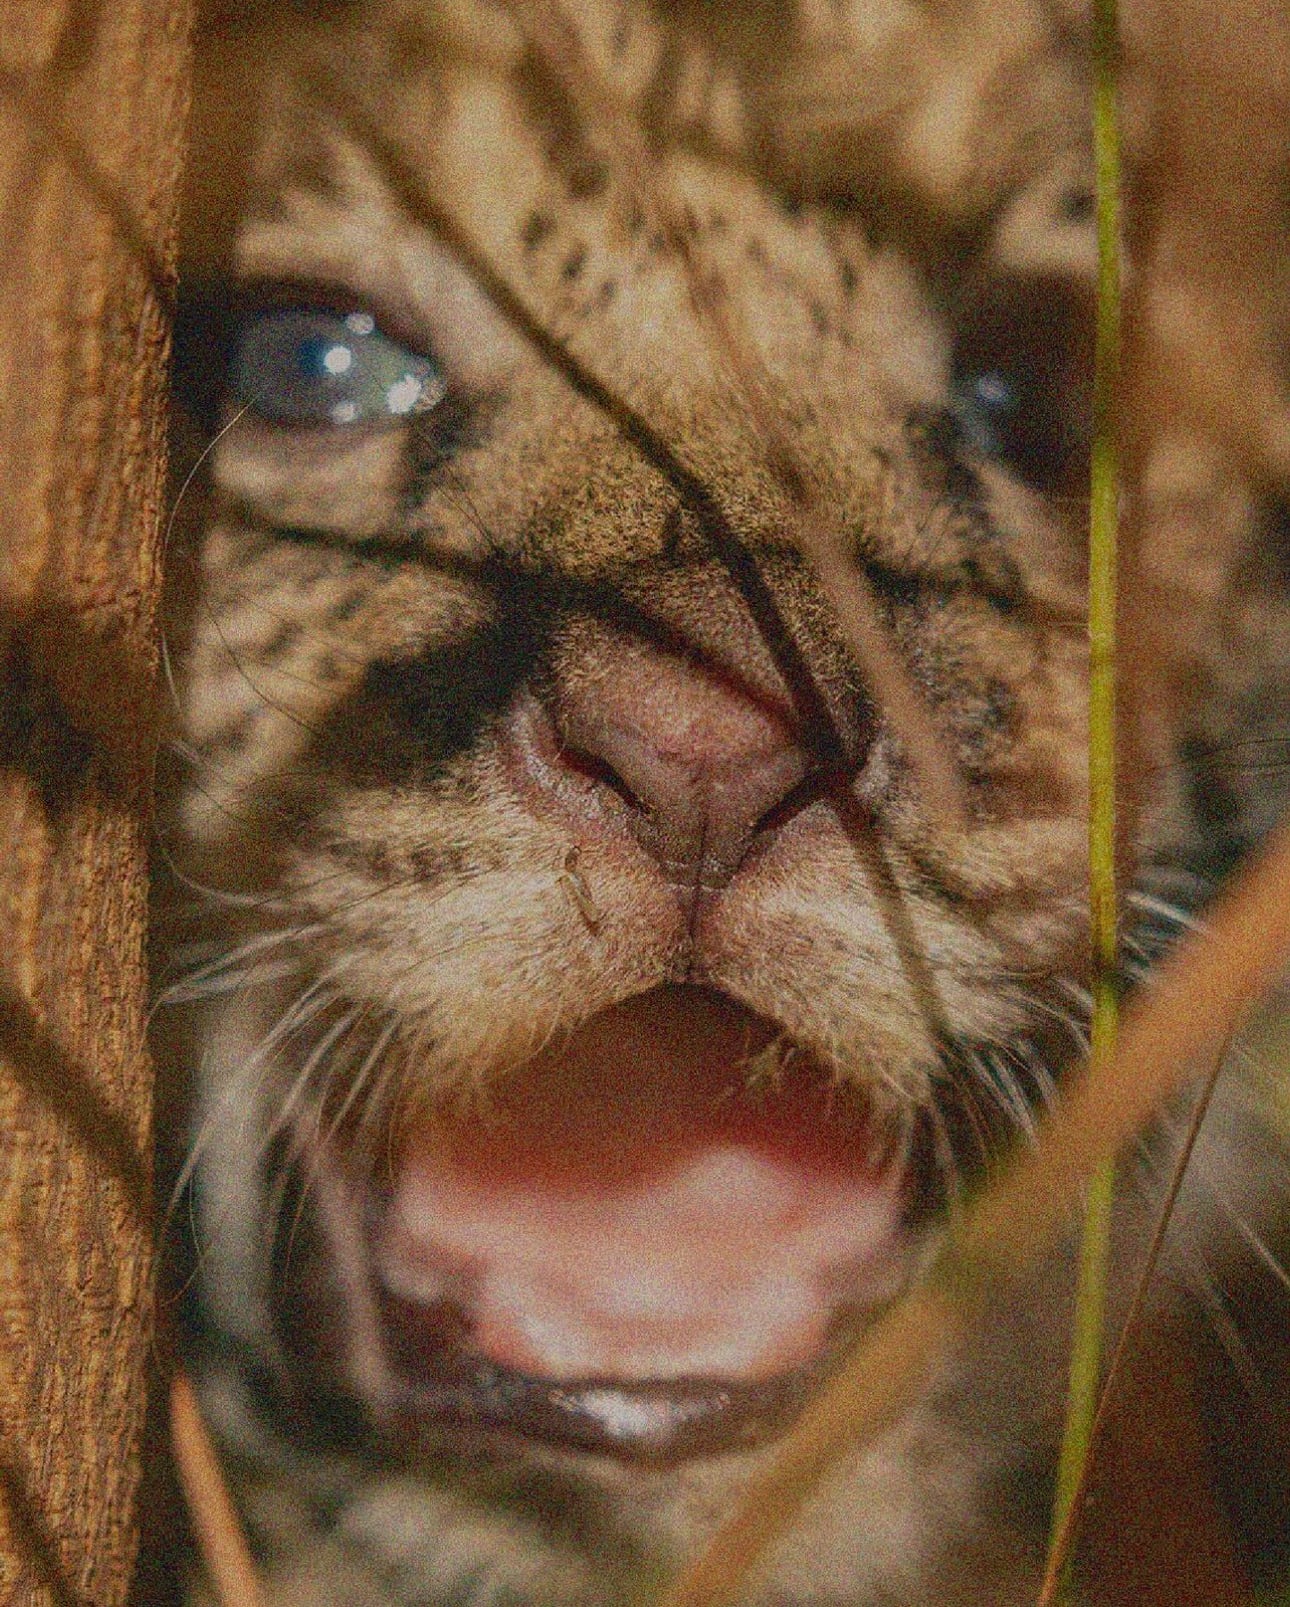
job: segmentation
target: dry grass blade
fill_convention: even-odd
[[[172,1380],[170,1408],[172,1441],[176,1467],[207,1573],[219,1607],[268,1607],[265,1596],[215,1451],[190,1382],[181,1371]]]
[[[901,742],[920,785],[925,806],[943,829],[960,830],[966,815],[960,778],[926,701],[895,648],[868,583],[850,556],[847,537],[812,486],[752,345],[741,328],[720,274],[701,258],[694,235],[669,199],[653,154],[635,122],[607,91],[586,58],[580,38],[556,0],[508,0],[509,9],[528,43],[571,100],[609,145],[620,175],[657,234],[667,242],[686,277],[693,307],[741,402],[770,465],[795,512],[795,541],[810,561],[877,704]]]
[[[1117,0],[1095,0],[1093,23],[1093,108],[1098,270],[1091,460],[1088,605],[1089,671],[1089,878],[1093,1004],[1091,1056],[1097,1066],[1113,1051],[1118,1025],[1117,757],[1116,744],[1118,523],[1119,471],[1115,410],[1120,358],[1120,158],[1117,95]],[[1084,1484],[1097,1421],[1110,1256],[1115,1161],[1110,1156],[1089,1183],[1081,1241],[1065,1425],[1058,1466],[1051,1553],[1069,1545],[1070,1518]],[[1054,1600],[1061,1589],[1065,1567],[1049,1562]]]
[[[1216,1056],[1198,1098],[1162,1204],[1151,1243],[1110,1362],[1074,1484],[1067,1497],[1064,1511],[1056,1525],[1037,1607],[1055,1607],[1072,1551],[1089,1491],[1098,1442],[1123,1372],[1125,1360],[1135,1337],[1160,1257],[1182,1184],[1226,1058],[1230,1042],[1225,1042]]]
[[[666,1595],[664,1607],[722,1607],[734,1601],[741,1582],[781,1535],[841,1454],[873,1440],[919,1392],[942,1356],[998,1289],[1043,1254],[1067,1225],[1090,1175],[1140,1130],[1200,1060],[1218,1055],[1247,1005],[1277,981],[1290,954],[1290,826],[1282,826],[1214,906],[1208,930],[1189,937],[1161,967],[1155,985],[1128,1010],[1114,1052],[1084,1072],[1033,1148],[1018,1157],[972,1206],[923,1285],[882,1319],[827,1388],[813,1401],[773,1462],[749,1488],[738,1511]]]

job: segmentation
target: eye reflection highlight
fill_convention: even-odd
[[[247,321],[240,333],[231,373],[236,400],[268,422],[297,427],[339,427],[397,421],[436,406],[447,393],[446,381],[435,362],[383,335],[371,314],[359,309],[343,315],[326,309],[293,306],[265,311]]]

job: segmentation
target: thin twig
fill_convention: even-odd
[[[557,0],[508,0],[508,6],[526,40],[568,95],[612,147],[618,172],[655,232],[666,243],[682,269],[696,315],[748,415],[771,470],[793,509],[796,542],[812,565],[874,699],[901,742],[920,785],[924,805],[942,828],[960,831],[967,819],[961,780],[925,698],[896,649],[867,579],[851,557],[846,535],[813,487],[767,375],[742,327],[721,275],[703,258],[693,232],[668,195],[657,159],[635,123],[611,96],[585,55],[581,40]]]
[[[219,1607],[267,1607],[267,1600],[214,1448],[189,1379],[179,1370],[172,1379],[170,1400],[171,1434],[176,1466],[194,1530]]]
[[[1167,1193],[1160,1209],[1148,1253],[1138,1279],[1108,1367],[1095,1414],[1089,1428],[1086,1447],[1076,1481],[1069,1492],[1061,1521],[1055,1528],[1040,1594],[1035,1607],[1055,1607],[1089,1492],[1098,1444],[1123,1371],[1129,1348],[1137,1333],[1181,1188],[1230,1047],[1230,1036],[1215,1056],[1194,1108],[1184,1141],[1176,1160]]]

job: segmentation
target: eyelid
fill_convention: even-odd
[[[374,318],[376,333],[418,355],[438,363],[441,356],[423,329],[415,327],[413,321],[379,294],[365,288],[353,288],[341,282],[306,277],[258,278],[237,281],[230,287],[237,304],[240,320],[277,311],[296,309],[320,311],[343,317],[355,312],[368,313]]]
[[[342,309],[360,305],[373,313],[383,334],[438,361],[455,391],[485,392],[504,384],[531,355],[524,337],[516,332],[456,252],[430,231],[414,228],[393,230],[376,257],[353,236],[352,219],[338,235],[307,220],[278,219],[250,225],[238,241],[236,262],[231,273],[240,301],[250,306],[283,299]]]

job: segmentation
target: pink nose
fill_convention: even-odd
[[[623,643],[612,650],[610,661],[598,663],[594,679],[568,675],[556,694],[554,713],[561,765],[590,779],[602,808],[619,816],[673,882],[720,888],[734,875],[756,836],[774,828],[775,816],[811,768],[811,759],[797,738],[791,708],[734,685],[701,664]]]

